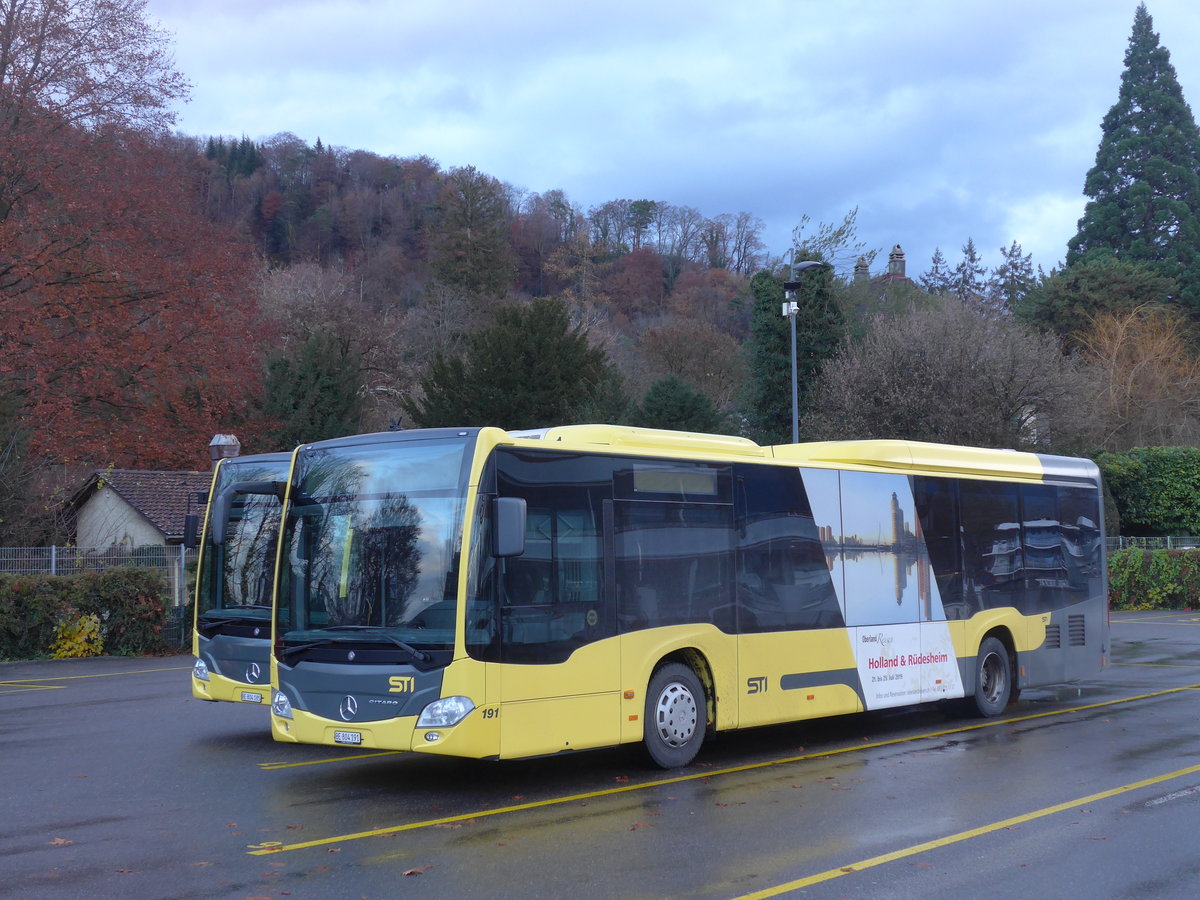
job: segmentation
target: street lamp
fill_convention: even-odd
[[[789,319],[791,342],[791,380],[792,402],[792,444],[798,443],[798,394],[797,371],[796,328],[795,319],[799,308],[795,298],[795,293],[802,283],[794,280],[784,283],[785,301],[782,306],[782,315]],[[796,263],[792,267],[792,278],[802,272],[819,267],[829,266],[827,262],[810,260]]]

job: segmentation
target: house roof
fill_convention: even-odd
[[[116,469],[95,472],[75,498],[76,509],[86,500],[89,490],[101,487],[110,489],[153,524],[169,540],[183,538],[184,518],[188,512],[203,513],[203,506],[196,503],[194,496],[196,492],[207,492],[211,485],[212,475],[207,472],[181,471],[149,471]]]

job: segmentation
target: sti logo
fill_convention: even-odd
[[[768,688],[767,679],[764,675],[747,678],[747,693],[751,695],[766,692]]]
[[[389,681],[389,693],[398,693],[413,692],[415,689],[415,678],[412,676],[390,676]]]

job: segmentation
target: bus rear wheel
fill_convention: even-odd
[[[1014,688],[1011,662],[1007,649],[1001,641],[994,637],[988,637],[981,643],[976,660],[975,694],[968,701],[972,707],[972,711],[982,717],[992,717],[1000,715],[1008,705]]]
[[[644,744],[652,762],[664,769],[682,766],[692,761],[700,749],[706,730],[706,700],[702,685],[693,670],[679,663],[668,663],[659,667],[651,677],[647,690],[644,721]]]

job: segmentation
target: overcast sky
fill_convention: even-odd
[[[882,252],[872,268],[880,271],[893,244],[903,245],[912,277],[925,271],[936,246],[953,266],[970,236],[989,267],[999,263],[999,248],[1016,240],[1044,269],[1060,263],[1083,209],[1082,180],[1095,159],[1102,117],[1115,102],[1137,2],[1130,0],[525,0],[507,4],[479,0],[147,0],[148,12],[175,37],[176,64],[193,84],[192,101],[181,108],[177,128],[186,134],[265,138],[288,131],[306,141],[400,157],[427,155],[446,168],[469,165],[529,192],[559,189],[584,210],[608,200],[646,198],[696,208],[706,216],[747,211],[763,219],[769,250],[782,255],[803,214],[815,223],[836,222],[857,206],[860,240]],[[1193,0],[1146,0],[1190,105],[1200,102],[1200,4]]]

